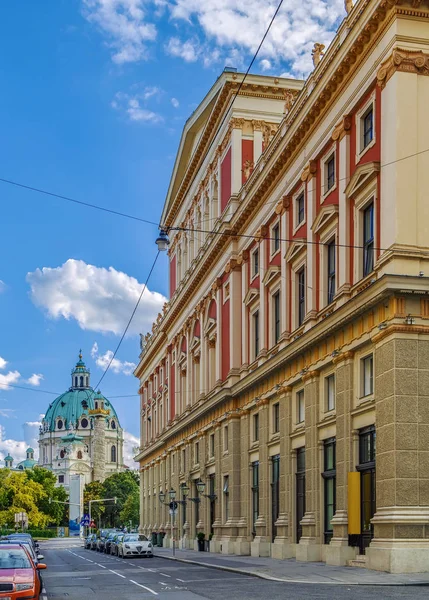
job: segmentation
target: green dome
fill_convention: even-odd
[[[19,462],[16,468],[19,469],[32,469],[37,463],[37,461],[32,459],[26,459],[23,461]]]
[[[30,453],[34,452],[34,449],[30,447],[28,449],[27,447],[26,453]]]
[[[44,417],[43,422],[48,431],[59,430],[56,426],[58,419],[62,421],[62,430],[66,431],[72,423],[73,428],[76,428],[78,419],[84,415],[88,416],[90,410],[95,410],[95,400],[100,399],[104,400],[104,405],[105,409],[110,411],[108,418],[114,418],[119,426],[118,418],[115,409],[107,399],[100,393],[95,394],[92,388],[82,390],[78,389],[71,389],[58,397],[50,405]]]
[[[5,458],[4,461],[13,461],[13,459],[10,455],[9,453]]]

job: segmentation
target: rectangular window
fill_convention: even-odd
[[[272,490],[271,501],[271,508],[272,538],[273,543],[277,535],[277,528],[276,523],[279,516],[280,510],[280,455],[276,455],[272,457],[272,477],[271,486]]]
[[[186,470],[186,449],[182,450],[182,463],[181,468],[182,466],[182,472],[185,472]]]
[[[326,405],[325,411],[331,411],[335,409],[335,376],[333,374],[325,378],[325,388],[326,400],[325,407]]]
[[[278,222],[272,229],[272,254],[276,253],[280,248],[280,226]]]
[[[259,353],[259,311],[257,311],[252,315],[253,321],[253,326],[254,346],[254,359],[256,359]]]
[[[257,413],[253,415],[253,441],[259,441],[259,413]]]
[[[224,498],[224,521],[226,522],[229,518],[229,476],[224,476],[223,494]]]
[[[371,105],[361,118],[362,138],[362,150],[364,150],[372,141],[374,137],[373,120],[373,105]]]
[[[255,525],[258,518],[259,512],[259,462],[257,461],[252,463],[252,489],[251,487],[252,495],[252,531],[253,535],[256,535],[256,529]]]
[[[359,465],[365,465],[369,463],[375,463],[376,457],[376,434],[374,426],[369,427],[360,430],[359,435]]]
[[[304,220],[305,216],[305,199],[304,192],[303,192],[297,197],[296,202],[296,225],[297,225],[301,224]]]
[[[373,355],[371,355],[366,357],[361,360],[361,373],[362,388],[361,392],[362,398],[373,394]]]
[[[59,475],[58,478],[58,482],[60,483],[64,483],[64,475]]]
[[[305,405],[304,394],[304,390],[299,390],[296,395],[297,405],[297,423],[303,423],[305,419]]]
[[[199,464],[199,442],[196,442],[195,445],[195,452],[194,456],[195,460],[195,464]]]
[[[214,457],[215,453],[215,438],[214,434],[211,434],[209,438],[209,453],[210,457]]]
[[[259,274],[259,249],[256,249],[252,254],[252,277],[254,277]]]
[[[302,325],[304,321],[305,315],[305,269],[303,268],[297,273],[298,285],[298,326]]]
[[[333,527],[331,522],[336,510],[336,443],[335,438],[330,438],[324,442],[324,471],[322,474],[324,481],[324,543],[329,544],[333,534]]]
[[[327,246],[327,283],[328,287],[327,302],[329,304],[333,302],[336,290],[336,249],[335,240],[332,240]]]
[[[326,186],[325,193],[335,186],[335,154],[332,154],[325,164],[325,176]]]
[[[301,447],[296,450],[296,488],[295,492],[296,520],[296,542],[298,543],[302,535],[302,527],[301,522],[304,516],[306,509],[306,497],[305,474],[305,447]]]
[[[278,433],[280,430],[280,405],[278,402],[273,405],[273,433]]]
[[[176,456],[174,452],[172,455],[172,473],[175,473],[175,468]]]
[[[281,330],[280,323],[280,290],[273,295],[273,324],[274,344],[278,344],[280,337],[280,328]]]
[[[224,429],[224,435],[223,448],[225,452],[228,451],[228,426],[225,426]]]
[[[372,202],[363,212],[363,276],[365,276],[372,272],[374,267],[374,205]]]

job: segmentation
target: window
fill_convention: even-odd
[[[215,453],[215,438],[214,434],[211,434],[209,438],[209,453],[210,457],[214,457]]]
[[[373,271],[374,265],[374,205],[372,202],[363,212],[363,275],[364,277]]]
[[[83,457],[82,451],[79,450],[77,453],[77,459],[82,459]]]
[[[298,326],[302,325],[304,321],[305,315],[305,269],[303,268],[297,273],[298,283]]]
[[[326,396],[325,409],[327,411],[331,411],[335,409],[335,376],[333,374],[325,378],[325,398]]]
[[[254,347],[254,359],[256,359],[259,353],[259,312],[258,310],[252,315],[253,323],[253,327]]]
[[[194,458],[195,464],[199,464],[199,442],[196,442],[194,448]]]
[[[255,527],[259,512],[259,462],[257,461],[252,463],[252,489],[251,487],[252,495],[252,531],[253,535],[256,535],[256,527]]]
[[[327,286],[328,290],[327,299],[327,303],[329,304],[333,302],[336,290],[336,249],[335,240],[332,240],[327,246]]]
[[[175,473],[175,470],[176,456],[174,452],[172,455],[172,473]]]
[[[302,192],[296,199],[296,224],[297,226],[303,222],[305,217],[305,199],[304,192]]]
[[[365,397],[373,394],[373,355],[371,355],[366,357],[361,360],[361,397]]]
[[[63,459],[66,455],[65,451],[63,450],[61,450],[60,453],[60,458]]]
[[[373,105],[371,105],[366,111],[361,118],[362,143],[362,152],[371,143],[374,137],[373,120]]]
[[[335,154],[332,154],[328,159],[325,164],[325,177],[326,187],[323,193],[326,193],[334,187],[335,183]]]
[[[305,407],[304,394],[304,390],[299,390],[296,395],[297,403],[297,423],[303,423],[305,419]]]
[[[281,330],[280,323],[280,291],[277,291],[273,296],[272,303],[273,301],[273,324],[274,344],[278,344],[280,337],[280,328]]]
[[[301,520],[303,519],[306,509],[306,499],[305,495],[306,490],[305,481],[305,447],[301,447],[296,450],[296,487],[295,491],[296,521],[296,543],[298,543],[302,535],[302,529]]]
[[[111,429],[116,429],[116,422],[112,420],[111,423]]]
[[[360,430],[359,435],[359,465],[375,463],[376,455],[376,434],[374,426],[369,427]]]
[[[87,428],[89,423],[88,424],[88,420],[85,418],[84,417],[81,421],[81,427],[83,428]]]
[[[111,448],[111,461],[112,463],[117,461],[117,454],[116,447],[114,444]]]
[[[59,430],[63,428],[63,422],[60,418],[60,420],[58,420],[57,425],[57,427]]]
[[[215,483],[215,474],[210,474],[208,478],[209,484],[209,490],[210,512],[210,533],[214,533],[213,522],[214,524],[216,513],[216,508],[215,503],[216,497],[215,488],[216,490]]]
[[[223,432],[223,448],[224,452],[228,451],[228,426],[225,426]]]
[[[182,452],[182,459],[181,470],[182,472],[186,472],[186,449],[183,449]]]
[[[224,521],[226,522],[229,518],[229,476],[224,476],[223,494],[224,498]]]
[[[273,405],[273,433],[278,433],[280,430],[280,405],[278,402]]]
[[[272,236],[271,234],[272,240],[272,254],[275,254],[280,248],[280,227],[279,223],[278,223],[273,226],[272,231]]]
[[[259,249],[257,248],[252,254],[252,277],[258,276],[259,272]]]
[[[331,521],[335,513],[336,507],[336,441],[334,437],[324,441],[324,471],[322,474],[324,481],[324,543],[328,544],[332,538],[333,534],[333,528]]]
[[[59,475],[58,478],[58,483],[64,483],[64,475]]]
[[[273,543],[277,535],[277,529],[276,522],[279,516],[280,510],[280,455],[276,455],[272,457],[271,474],[271,513],[272,535],[272,541]]]
[[[257,413],[253,415],[253,441],[259,441],[259,413]]]

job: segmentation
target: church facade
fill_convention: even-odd
[[[50,404],[41,424],[39,438],[39,465],[53,471],[57,478],[57,483],[68,489],[72,475],[82,475],[85,484],[94,481],[102,481],[113,473],[122,471],[127,468],[123,463],[123,431],[114,407],[107,398],[103,396],[99,390],[95,391],[90,384],[90,371],[82,360],[82,354],[79,354],[79,359],[71,374],[71,387]]]

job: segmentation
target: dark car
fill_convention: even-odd
[[[85,538],[84,543],[84,548],[87,549],[92,549],[92,543],[95,539],[96,542],[96,534],[90,534]]]
[[[105,551],[105,543],[107,538],[111,533],[115,533],[117,531],[114,529],[101,529],[100,531],[100,535],[97,541],[96,551],[103,552]]]

